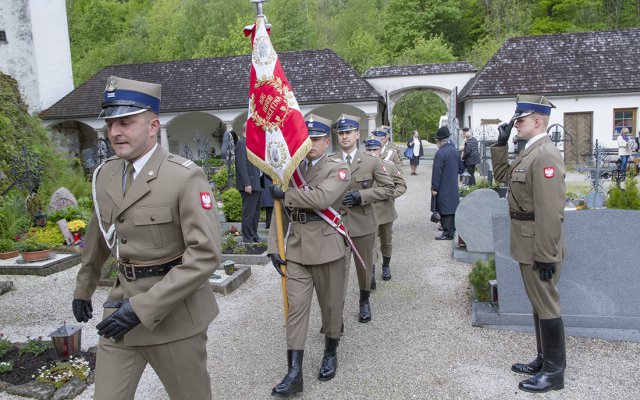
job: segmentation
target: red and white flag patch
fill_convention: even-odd
[[[345,169],[340,169],[338,172],[338,179],[343,181],[347,180],[347,170]]]
[[[545,178],[553,178],[555,175],[555,168],[553,167],[544,167],[544,174]]]
[[[212,199],[210,193],[206,192],[200,192],[200,196],[202,208],[208,210],[212,209]]]

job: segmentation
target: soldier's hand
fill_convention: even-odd
[[[273,185],[269,187],[270,193],[273,199],[284,199],[285,195],[285,192],[277,185]]]
[[[268,254],[269,258],[270,258],[273,265],[276,270],[281,276],[285,276],[281,268],[282,265],[286,265],[286,261],[281,258],[278,253],[271,253],[273,254]]]
[[[499,134],[497,139],[496,146],[502,147],[503,146],[507,146],[510,135],[515,122],[513,119],[510,123],[504,123],[498,126],[498,130]]]
[[[353,191],[355,192],[350,192],[346,193],[344,198],[343,200],[343,204],[348,207],[353,207],[351,206],[357,205],[361,203],[361,196],[359,192],[357,191]]]
[[[75,317],[78,322],[88,322],[88,320],[92,318],[92,314],[93,310],[91,300],[73,299],[72,303],[72,307],[73,313]]]
[[[540,278],[542,281],[546,281],[552,279],[552,277],[556,270],[556,264],[554,263],[547,263],[535,261],[535,264],[534,269],[538,269],[539,270]]]
[[[108,302],[104,304],[104,308],[113,308],[118,307],[117,310],[106,318],[96,326],[99,335],[117,340],[121,338],[132,329],[140,323],[140,319],[138,318],[129,302],[129,299],[122,299],[124,300],[113,302]]]

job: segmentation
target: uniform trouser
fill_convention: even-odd
[[[163,344],[143,346],[126,346],[120,341],[112,341],[103,337],[99,339],[96,362],[94,400],[133,400],[138,383],[147,363],[151,365],[172,400],[206,400],[211,399],[211,384],[209,374],[207,370],[206,330],[191,337]]]
[[[321,310],[323,330],[326,336],[333,338],[339,338],[341,328],[344,305],[343,290],[346,273],[343,257],[339,259],[325,264],[306,266],[288,260],[286,280],[289,311],[286,328],[287,346],[288,350],[303,350],[306,342],[313,291],[315,286],[316,293]]]
[[[392,242],[393,220],[392,222],[384,224],[379,225],[378,232],[380,247],[380,252],[383,257],[391,257],[392,253]]]
[[[539,269],[533,269],[534,265],[520,263],[520,268],[523,279],[525,290],[533,308],[533,313],[538,315],[540,319],[554,319],[560,317],[560,296],[557,287],[557,283],[560,277],[562,269],[562,263],[556,263],[556,270],[551,279],[546,281],[541,281],[539,273]]]
[[[241,229],[244,242],[245,241],[251,242],[260,240],[257,232],[260,215],[260,191],[252,191],[251,195],[243,191],[242,192],[242,227]]]
[[[345,256],[346,270],[346,275],[344,287],[344,298],[346,298],[350,266],[351,254],[353,253],[353,258],[356,265],[356,271],[360,289],[363,290],[370,291],[370,288],[374,257],[374,251],[373,251],[376,232],[367,235],[351,238],[355,246],[366,265],[365,269],[357,259],[356,254],[349,250]]]

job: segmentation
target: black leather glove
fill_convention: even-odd
[[[281,265],[285,265],[286,261],[281,258],[278,253],[271,253],[273,254],[268,254],[269,258],[270,258],[273,265],[276,270],[281,276],[285,276],[281,268]]]
[[[355,192],[350,192],[346,193],[342,204],[346,205],[347,207],[351,207],[355,205],[357,205],[361,203],[361,196],[359,192],[357,191],[353,191]]]
[[[515,122],[515,120],[513,120],[509,123],[503,123],[498,126],[498,130],[499,134],[497,139],[496,146],[502,147],[503,146],[507,146],[510,135]]]
[[[93,309],[91,300],[73,299],[72,306],[73,313],[75,317],[78,322],[89,322],[87,321],[93,317],[92,313]]]
[[[538,269],[539,270],[540,278],[542,281],[546,281],[551,279],[556,270],[556,264],[554,263],[547,263],[535,261],[534,269]]]
[[[285,195],[285,193],[280,187],[276,185],[273,185],[269,187],[270,193],[273,199],[284,199]]]
[[[104,303],[104,308],[118,308],[117,310],[106,318],[96,326],[99,335],[117,340],[121,338],[132,329],[140,323],[140,319],[138,318],[129,302],[129,299],[124,299],[119,301],[113,301]]]

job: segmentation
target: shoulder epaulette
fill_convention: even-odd
[[[344,160],[340,158],[328,158],[328,160],[338,163],[344,162]]]
[[[104,161],[106,162],[115,160],[119,160],[121,158],[119,157],[120,156],[114,155],[110,157],[106,160]]]
[[[178,155],[173,154],[169,154],[168,159],[170,161],[190,170],[198,167],[198,165],[193,162],[193,161]]]

